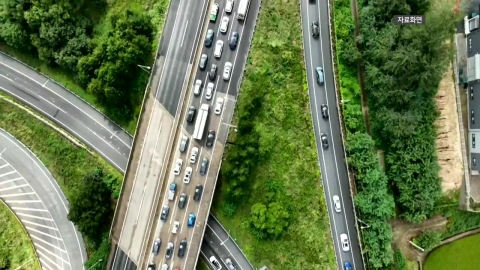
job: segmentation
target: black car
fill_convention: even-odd
[[[154,263],[150,263],[148,266],[147,270],[155,270],[155,266],[156,267]]]
[[[208,56],[206,54],[202,54],[201,57],[200,61],[199,62],[199,67],[201,70],[205,70],[208,62]]]
[[[215,138],[216,132],[212,130],[209,130],[207,135],[206,142],[206,146],[208,147],[212,147],[215,140]]]
[[[328,106],[326,104],[322,104],[321,107],[322,118],[327,119],[329,117],[328,110]]]
[[[236,49],[239,37],[239,36],[238,32],[233,32],[231,35],[229,43],[229,46],[231,50],[235,50]]]
[[[187,240],[185,239],[181,241],[179,246],[178,255],[179,258],[183,258],[185,253],[185,251],[187,247]]]
[[[209,78],[211,81],[215,81],[217,74],[217,65],[213,64],[212,63],[211,69],[209,73]]]
[[[169,211],[169,206],[164,206],[162,209],[161,215],[161,219],[162,221],[166,221],[168,217]]]
[[[475,123],[474,114],[474,110],[471,110],[471,123],[474,124]]]
[[[207,47],[211,47],[212,43],[213,45],[214,35],[214,31],[212,29],[208,29],[206,34],[205,41],[205,46]]]
[[[184,193],[182,193],[179,200],[178,206],[181,210],[182,209],[185,207],[188,196]]]
[[[203,186],[201,185],[197,185],[195,190],[194,199],[195,201],[199,201],[201,198],[203,191]]]
[[[159,238],[157,238],[154,243],[153,245],[152,252],[155,255],[157,255],[159,252],[161,244],[161,239]]]
[[[196,113],[196,108],[193,106],[191,106],[188,111],[186,121],[189,123],[193,123]]]
[[[200,174],[203,175],[205,175],[206,174],[209,161],[210,160],[206,157],[205,157],[202,162],[200,170]]]
[[[173,242],[169,242],[167,246],[166,252],[165,255],[166,259],[170,259],[172,257],[174,250],[174,246]]]
[[[313,22],[312,21],[311,28],[312,32],[312,36],[315,38],[319,37],[319,22],[317,21]]]
[[[321,134],[321,139],[322,147],[325,149],[327,149],[329,146],[327,138],[327,135],[324,133]]]

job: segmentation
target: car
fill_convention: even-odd
[[[339,213],[340,211],[341,213],[341,206],[340,199],[338,195],[334,195],[332,198],[334,206],[335,211]]]
[[[175,221],[173,225],[172,233],[175,234],[177,234],[179,228],[179,224],[180,225],[178,221]]]
[[[168,264],[164,264],[163,263],[162,268],[161,270],[168,270],[169,267]]]
[[[203,186],[201,185],[197,185],[195,191],[194,195],[194,199],[195,201],[199,201],[201,198],[203,191]]]
[[[327,136],[325,133],[321,133],[321,137],[320,135],[322,146],[325,150],[326,149],[329,147]]]
[[[214,35],[214,31],[212,29],[208,29],[206,34],[205,41],[205,45],[207,48],[211,47],[212,43],[213,45]]]
[[[223,106],[224,99],[219,97],[216,102],[215,108],[214,110],[215,114],[219,115],[221,113]]]
[[[229,18],[226,16],[224,16],[221,21],[220,26],[220,32],[222,33],[226,33],[228,30],[229,22]]]
[[[177,185],[177,184],[173,182],[173,183],[170,184],[170,186],[168,196],[168,200],[172,201],[173,199],[174,201]]]
[[[207,135],[206,144],[207,147],[212,147],[214,143],[215,139],[216,132],[213,130],[209,130]]]
[[[180,196],[179,202],[178,205],[179,208],[182,209],[185,207],[188,197],[185,193],[182,193]]]
[[[211,83],[211,82],[207,84],[205,98],[208,100],[210,100],[212,97],[214,89],[214,83]]]
[[[230,37],[229,46],[231,50],[235,50],[236,49],[239,37],[239,36],[238,32],[233,32]]]
[[[222,269],[222,268],[219,262],[216,258],[215,256],[211,256],[209,259],[210,263],[212,264],[215,269],[215,270],[219,270]]]
[[[233,66],[231,62],[226,62],[224,66],[223,77],[222,75],[223,79],[223,80],[227,81],[230,79],[231,69],[232,71],[232,66]]]
[[[189,161],[192,164],[196,163],[197,158],[199,151],[200,150],[196,147],[193,147],[191,151],[191,155]]]
[[[340,236],[340,240],[343,252],[344,251],[348,251],[350,250],[349,246],[348,237],[346,234],[341,234]]]
[[[188,184],[190,182],[192,175],[193,170],[192,167],[187,167],[185,173],[184,180],[183,178],[183,183]]]
[[[229,270],[236,270],[236,268],[233,263],[231,259],[230,258],[226,258],[228,259],[225,259],[225,263]]]
[[[208,167],[209,160],[206,156],[202,161],[200,169],[200,173],[201,175],[205,175],[207,171]]]
[[[200,95],[202,87],[202,80],[198,79],[195,82],[194,86],[194,90],[193,92],[195,96],[196,96]]]
[[[315,3],[317,1],[315,0],[309,0],[310,3]]]
[[[179,175],[182,168],[183,162],[183,160],[181,159],[177,159],[175,163],[174,171],[173,171],[175,176],[178,176]]]
[[[187,247],[187,241],[186,239],[182,239],[180,243],[178,252],[178,256],[179,258],[183,258],[185,254],[185,251]]]
[[[199,66],[200,70],[205,70],[208,62],[208,56],[206,54],[202,54],[199,62]]]
[[[312,22],[311,26],[312,36],[315,38],[319,37],[319,22],[317,21],[313,22]]]
[[[322,118],[327,119],[329,117],[328,110],[328,106],[326,104],[322,104],[321,107]]]
[[[210,14],[210,21],[212,22],[216,22],[217,17],[219,9],[219,5],[216,3],[214,3],[211,9]]]
[[[189,216],[187,226],[189,227],[193,227],[195,223],[196,217],[194,213],[190,213]]]
[[[225,12],[228,14],[232,12],[234,5],[234,0],[227,0],[225,7]]]
[[[348,261],[344,263],[344,270],[352,270],[352,266],[350,262],[348,262]]]
[[[166,221],[168,219],[169,211],[169,206],[165,205],[167,206],[163,206],[161,214],[161,219],[162,221]]]
[[[193,123],[194,121],[194,119],[196,114],[196,110],[195,106],[191,106],[188,111],[187,114],[186,122],[189,123]]]
[[[474,124],[475,123],[474,114],[474,110],[471,110],[471,124]]]
[[[157,238],[154,242],[152,250],[152,252],[154,255],[158,255],[160,249],[161,243],[161,239],[159,238]]]
[[[220,58],[222,54],[223,50],[224,42],[221,40],[217,40],[214,50],[214,57],[216,58]]]
[[[150,263],[149,265],[148,263],[148,267],[147,270],[155,270],[155,266],[156,267],[154,263]]]
[[[173,242],[169,242],[167,246],[166,253],[165,252],[165,257],[166,259],[170,259],[172,257],[174,249],[174,245]]]
[[[188,147],[189,138],[187,136],[183,136],[181,140],[179,148],[180,152],[185,152]]]
[[[209,74],[209,78],[211,81],[215,81],[217,74],[217,65],[213,64],[212,64]]]
[[[317,82],[321,85],[325,84],[324,83],[324,75],[323,68],[321,67],[316,67],[316,72]]]

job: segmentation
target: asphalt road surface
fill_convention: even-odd
[[[15,213],[26,229],[34,245],[43,269],[52,270],[76,270],[83,269],[83,264],[87,259],[85,246],[81,237],[71,222],[67,220],[68,203],[56,182],[41,162],[23,145],[17,141],[9,134],[0,129],[0,197]]]
[[[344,154],[340,130],[340,124],[338,115],[333,73],[329,26],[329,17],[328,2],[319,0],[312,4],[307,0],[301,0],[301,11],[307,75],[311,108],[318,155],[330,220],[330,224],[336,253],[338,268],[343,270],[345,262],[350,262],[354,269],[363,269],[362,257],[360,252],[355,223],[352,200],[351,199],[346,166],[344,162]],[[315,67],[323,67],[326,82],[321,87],[317,82]],[[344,233],[348,235],[350,251],[343,251],[340,242],[339,236]],[[320,24],[320,38],[312,38],[311,23],[317,20]],[[338,213],[334,211],[332,199],[333,195],[339,195],[342,207],[342,211]],[[326,133],[330,147],[323,150],[320,138],[321,133]],[[323,119],[320,108],[322,104],[327,104],[329,113],[329,119]]]
[[[88,104],[70,92],[47,78],[6,55],[0,52],[0,90],[18,99],[33,109],[37,111],[69,132],[98,153],[118,169],[124,173],[133,141],[131,136],[104,115]]]

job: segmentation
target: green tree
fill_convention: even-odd
[[[69,199],[70,209],[68,215],[68,219],[77,225],[79,230],[83,236],[87,237],[94,242],[100,239],[101,234],[109,223],[111,216],[111,192],[103,180],[105,176],[102,170],[97,168],[87,174],[77,185],[73,190]]]
[[[271,238],[276,238],[281,235],[288,226],[288,222],[289,214],[281,204],[276,202],[273,202],[268,205],[268,207],[261,203],[257,203],[251,206],[251,217],[250,221],[252,226],[254,230],[259,231],[265,234]]]
[[[437,231],[425,231],[417,238],[413,241],[419,246],[427,251],[430,251],[441,243],[441,233]]]

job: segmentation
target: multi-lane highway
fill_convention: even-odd
[[[11,208],[25,228],[33,243],[41,265],[43,269],[56,270],[77,270],[83,268],[83,264],[87,259],[85,246],[81,237],[72,223],[67,219],[68,203],[56,182],[41,162],[33,153],[4,130],[0,130],[0,198]]]
[[[337,100],[335,91],[329,23],[329,10],[328,1],[317,1],[301,0],[301,9],[305,59],[306,61],[307,80],[309,88],[310,103],[319,161],[322,174],[322,178],[329,215],[332,235],[337,259],[338,269],[344,269],[344,262],[350,262],[354,269],[364,269],[356,230],[352,199],[351,198],[346,166],[344,162],[344,153],[341,136],[340,125],[337,108]],[[339,235],[345,233],[348,237],[350,247],[349,251],[342,251]],[[323,86],[317,83],[316,67],[323,67],[325,79]],[[342,206],[342,210],[339,214],[334,210],[332,196],[338,195]],[[311,25],[315,21],[319,22],[319,38],[313,38]],[[323,132],[328,136],[329,149],[323,149],[320,136]],[[329,119],[322,119],[321,104],[327,104],[329,113]]]

